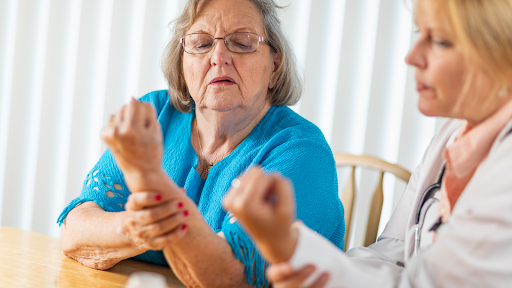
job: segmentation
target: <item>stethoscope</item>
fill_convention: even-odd
[[[414,252],[415,256],[418,253],[420,245],[421,237],[421,231],[423,224],[424,217],[426,212],[422,213],[423,206],[426,204],[429,199],[432,199],[437,192],[440,191],[445,170],[446,166],[443,164],[440,174],[436,183],[428,187],[423,194],[418,206],[416,213],[415,226],[415,233]],[[442,221],[441,216],[428,231],[436,231],[443,222]]]

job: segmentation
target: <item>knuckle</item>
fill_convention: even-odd
[[[249,205],[248,200],[247,202],[245,198],[239,198],[238,201],[235,201],[235,205],[236,205],[240,213],[241,212],[245,211],[250,208],[251,208],[251,205]]]
[[[236,200],[231,203],[231,211],[236,214],[240,212],[243,208],[243,204],[241,203],[240,199],[234,199]]]
[[[135,228],[135,220],[133,218],[129,217],[126,222],[126,228],[127,226],[130,230],[134,230]]]
[[[123,140],[128,140],[134,137],[136,134],[132,126],[128,124],[123,126],[121,131],[120,132],[119,138]]]
[[[161,223],[158,223],[150,225],[149,229],[148,230],[153,234],[157,234],[161,232],[163,228]]]
[[[146,210],[145,217],[146,219],[144,220],[150,221],[150,222],[155,220],[155,218],[156,220],[158,216],[158,212],[154,209],[152,209],[147,211]]]
[[[134,229],[133,233],[135,237],[139,239],[139,240],[144,238],[144,232],[142,230],[138,229]]]

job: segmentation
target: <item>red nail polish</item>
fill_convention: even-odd
[[[185,210],[184,212],[184,216],[188,216],[189,213],[188,210]]]
[[[185,225],[184,223],[181,228],[183,230],[185,230],[187,227],[186,223]]]
[[[179,208],[182,208],[183,207],[183,203],[181,201],[178,205]]]
[[[161,195],[156,195],[155,199],[157,200],[155,201],[161,201],[162,197]]]

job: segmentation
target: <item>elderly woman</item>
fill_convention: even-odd
[[[120,261],[131,257],[162,264],[170,264],[175,273],[189,287],[219,287],[266,286],[265,269],[267,264],[235,218],[222,210],[221,200],[235,178],[251,166],[257,165],[269,172],[278,172],[290,179],[296,191],[297,217],[339,247],[343,247],[344,226],[343,209],[337,195],[337,178],[332,153],[319,129],[284,106],[294,104],[299,98],[301,86],[293,54],[280,26],[276,11],[278,7],[272,0],[191,0],[174,25],[174,36],[168,44],[163,68],[170,87],[168,91],[153,92],[125,106],[114,116],[101,134],[109,148],[87,176],[80,196],[69,204],[58,220],[62,223],[63,251],[67,256],[95,269],[108,269]]]
[[[344,253],[303,225],[291,225],[291,189],[285,181],[275,176],[268,177],[256,169],[248,172],[240,185],[226,196],[225,203],[254,237],[267,259],[276,264],[268,270],[276,288],[309,287],[512,287],[512,281],[512,47],[512,0],[417,0],[415,4],[415,16],[420,38],[406,59],[407,63],[415,67],[420,111],[425,115],[451,118],[433,139],[422,161],[414,173],[396,209],[378,241],[368,247],[356,247]],[[269,203],[269,190],[278,195],[279,200]],[[275,239],[275,231],[281,231],[279,240]],[[292,244],[284,247],[277,240]]]

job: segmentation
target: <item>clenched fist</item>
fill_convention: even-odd
[[[235,184],[228,192],[223,202],[224,209],[231,211],[239,220],[252,237],[253,237],[265,258],[273,263],[277,263],[288,260],[291,256],[295,248],[297,240],[296,231],[290,228],[295,217],[295,204],[293,191],[293,187],[290,181],[276,174],[268,175],[259,168],[255,167],[250,170],[243,178],[235,180]]]
[[[112,117],[109,124],[102,131],[101,136],[111,150],[120,168],[125,175],[132,175],[131,179],[136,179],[142,177],[142,175],[162,174],[161,164],[163,153],[163,140],[161,127],[157,119],[156,113],[151,104],[140,102],[132,98],[129,104],[122,107],[116,115]],[[129,182],[127,178],[127,185],[132,189]]]

